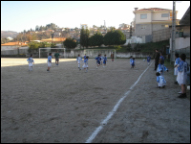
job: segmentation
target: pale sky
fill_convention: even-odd
[[[155,7],[162,8],[172,9],[173,5],[173,1],[1,1],[1,30],[4,31],[10,30],[13,31],[20,32],[24,30],[29,30],[30,28],[35,29],[36,25],[41,26],[45,26],[48,24],[53,23],[60,27],[66,27],[73,28],[77,27],[80,28],[80,24],[88,24],[89,27],[92,27],[94,25],[99,26],[104,25],[104,19],[106,23],[106,27],[114,26],[114,27],[118,28],[120,24],[124,23],[129,24],[133,21],[134,17],[133,11],[135,7],[140,8],[138,9]],[[190,1],[178,1],[176,4],[176,9],[178,12],[177,18],[180,20],[190,5]]]

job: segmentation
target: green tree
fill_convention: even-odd
[[[56,44],[55,43],[51,43],[51,48],[56,48]]]
[[[89,30],[86,28],[85,30],[84,27],[82,27],[80,34],[80,43],[82,47],[83,45],[83,49],[85,46],[87,49],[88,45],[89,35]]]
[[[38,52],[39,44],[40,43],[35,42],[31,42],[27,45],[29,46],[28,52],[31,53]]]
[[[94,34],[93,36],[89,38],[89,45],[92,46],[101,46],[103,43],[103,38],[102,34],[98,32],[99,33]]]
[[[71,48],[71,49],[76,47],[77,46],[77,42],[72,38],[68,38],[63,42],[65,47],[67,48]]]
[[[46,48],[48,44],[46,43],[48,42],[40,42],[39,44],[39,48]]]
[[[126,41],[125,35],[119,30],[114,30],[116,31],[113,30],[111,31],[109,31],[104,37],[104,45],[121,45],[125,43]]]

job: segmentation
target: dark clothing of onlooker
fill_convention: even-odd
[[[155,69],[153,70],[156,70],[158,66],[159,62],[160,55],[159,52],[156,52],[155,57]]]

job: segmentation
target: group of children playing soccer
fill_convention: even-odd
[[[105,53],[104,57],[101,56],[101,54],[97,54],[99,55],[95,58],[96,62],[96,67],[97,65],[96,69],[97,68],[101,65],[103,64],[103,67],[106,67],[107,58]],[[82,67],[83,68],[87,71],[84,72],[88,72],[88,61],[89,57],[88,56],[87,57],[85,53],[84,59],[84,63]],[[80,54],[78,54],[77,61],[78,65],[78,69],[81,70],[80,65],[80,64],[82,61],[82,56],[81,58]]]
[[[185,53],[181,55],[179,59],[179,55],[176,53],[175,55],[176,59],[174,65],[175,70],[174,71],[174,75],[177,75],[175,84],[179,84],[181,87],[181,91],[177,93],[182,94],[178,97],[181,98],[185,98],[186,96],[186,91],[187,71],[189,70],[187,62],[185,61],[186,57]],[[157,68],[156,77],[157,75],[156,80],[158,84],[158,88],[165,88],[166,84],[166,81],[164,77],[164,72],[167,71],[168,73],[168,69],[164,66],[164,57],[161,52],[160,54],[159,63]],[[103,64],[103,67],[106,67],[106,64],[107,60],[106,53],[103,57],[101,54],[97,54],[99,55],[95,58],[97,67],[96,68]],[[85,71],[86,72],[88,72],[88,61],[89,57],[85,54],[84,59],[84,63],[82,67]],[[33,69],[34,59],[33,61],[32,54],[31,54],[29,58],[27,59],[29,66],[29,71],[32,71]],[[47,71],[49,72],[52,64],[52,55],[50,52],[49,54],[47,63],[48,65]],[[81,70],[81,69],[80,65],[82,61],[82,58],[79,53],[77,59],[78,67],[78,69]],[[135,67],[135,57],[134,59],[131,55],[130,60],[131,69]],[[58,51],[56,54],[55,52],[55,61],[56,65],[58,65],[59,57]],[[147,62],[149,66],[151,58],[149,54],[147,57]]]
[[[87,71],[84,72],[88,72],[88,61],[89,57],[88,56],[87,57],[85,53],[84,59],[84,63],[82,67],[83,68]],[[77,61],[78,65],[78,69],[81,70],[80,65],[80,64],[82,60],[82,56],[81,58],[80,54],[78,54]]]

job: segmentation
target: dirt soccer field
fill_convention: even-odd
[[[77,143],[92,142],[101,143],[111,142],[109,143],[117,142],[121,143],[132,142],[190,142],[190,101],[187,99],[177,99],[176,96],[180,88],[174,86],[174,79],[170,77],[170,73],[166,73],[167,87],[164,89],[157,89],[156,77],[154,70],[154,63],[149,68],[144,60],[136,60],[135,68],[131,70],[129,59],[118,59],[113,62],[109,59],[106,68],[100,67],[96,70],[96,62],[92,59],[89,60],[89,70],[86,74],[84,70],[79,71],[75,59],[61,59],[59,66],[55,66],[53,58],[53,64],[49,72],[46,71],[47,67],[46,59],[34,59],[35,62],[32,73],[28,71],[28,66],[26,58],[1,58],[1,143],[33,142],[37,143],[53,143],[57,142],[66,143]]]

